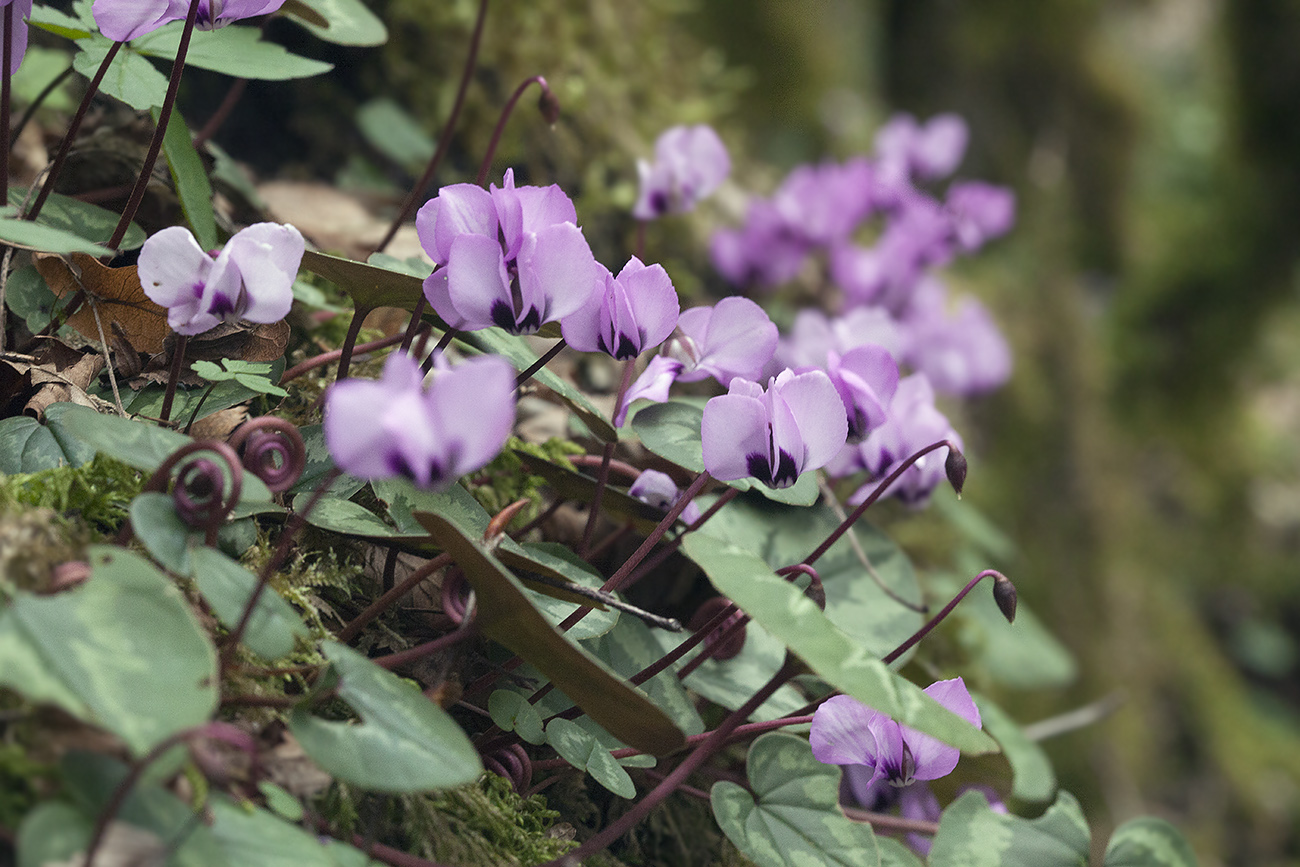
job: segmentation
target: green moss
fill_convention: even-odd
[[[542,444],[529,443],[512,436],[501,453],[474,476],[476,484],[469,489],[489,513],[495,514],[511,503],[521,499],[528,499],[532,503],[514,518],[512,526],[523,526],[541,512],[543,499],[542,490],[546,481],[540,476],[527,472],[516,449],[550,462],[570,467],[568,456],[585,453],[585,449],[570,441],[553,438]]]
[[[66,522],[80,523],[100,537],[116,531],[126,517],[129,504],[143,487],[144,479],[139,472],[120,462],[98,454],[93,460],[79,467],[58,467],[27,474],[0,476],[0,512],[17,512],[27,508],[42,508],[52,510]]]
[[[437,861],[469,867],[523,867],[555,859],[577,845],[565,838],[555,824],[560,814],[548,808],[544,796],[525,797],[515,793],[507,780],[489,772],[477,783],[439,793],[383,796],[367,795],[338,782],[331,786],[317,804],[322,814],[336,831],[373,834],[377,840]]]
[[[42,781],[54,774],[54,768],[33,760],[21,745],[13,743],[0,744],[0,827],[11,829],[17,828],[23,816],[41,800],[42,790],[49,787]]]

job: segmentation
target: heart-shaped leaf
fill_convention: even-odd
[[[416,518],[426,527],[440,546],[452,556],[477,594],[479,624],[483,632],[535,666],[589,716],[621,741],[646,753],[665,754],[683,745],[684,736],[667,715],[643,694],[620,679],[608,667],[555,630],[530,603],[519,581],[484,544],[441,515],[417,513]]]
[[[993,811],[984,795],[977,791],[969,791],[944,810],[929,858],[929,867],[964,867],[973,863],[986,864],[992,867],[1088,867],[1091,833],[1076,798],[1066,792],[1059,793],[1055,803],[1038,819],[1027,820],[1017,816]]]
[[[1149,816],[1135,819],[1125,823],[1116,830],[1108,843],[1103,863],[1104,867],[1197,867],[1197,858],[1189,843],[1180,831],[1165,820]]]
[[[504,731],[515,731],[526,741],[533,744],[542,744],[546,740],[542,718],[536,707],[520,694],[507,690],[495,690],[489,698],[488,710],[493,722]]]
[[[68,449],[57,439],[50,428],[27,416],[16,416],[0,421],[0,472],[8,475],[33,472],[63,466],[79,466],[94,457],[94,450],[78,440],[72,439],[67,442]]]
[[[874,867],[881,863],[876,840],[870,824],[851,821],[837,808],[841,769],[815,760],[807,739],[781,732],[764,735],[755,741],[748,754],[747,771],[753,794],[729,780],[716,783],[710,792],[714,815],[725,835],[749,858],[762,867],[788,867],[795,864],[838,865],[842,867]]]
[[[972,754],[997,750],[993,739],[929,697],[918,687],[891,670],[858,641],[841,631],[819,608],[794,585],[775,575],[769,566],[752,551],[702,533],[689,534],[683,545],[684,552],[705,571],[714,586],[798,655],[817,675],[838,689],[899,722],[926,733]]]
[[[361,724],[326,721],[313,716],[303,707],[293,709],[288,725],[305,752],[328,773],[345,782],[376,791],[409,792],[448,788],[474,781],[483,770],[477,753],[462,729],[437,705],[408,683],[345,645],[327,641],[321,648],[339,678],[338,695],[361,716]]]
[[[332,64],[291,54],[283,46],[263,40],[261,28],[245,26],[227,26],[212,30],[194,30],[185,60],[187,66],[206,69],[235,77],[263,80],[282,80],[310,77],[327,72],[333,68]],[[131,48],[144,55],[170,60],[175,58],[183,27],[182,22],[174,22],[132,41]]]
[[[90,549],[91,579],[73,590],[47,597],[20,595],[0,613],[0,681],[33,701],[54,704],[86,722],[100,726],[122,738],[134,755],[142,755],[165,737],[208,720],[217,703],[216,650],[177,587],[140,555],[118,547],[98,546]]]
[[[257,577],[238,563],[216,550],[200,545],[191,550],[192,573],[200,592],[218,618],[229,628],[233,629],[242,617],[249,598],[257,583]],[[296,638],[310,638],[310,633],[295,610],[271,587],[266,587],[259,596],[242,638],[243,643],[262,657],[272,660],[283,658],[293,651]]]
[[[561,757],[575,767],[586,772],[599,784],[620,797],[631,799],[636,795],[635,785],[626,771],[596,737],[574,722],[561,718],[556,718],[546,728],[546,740]]]

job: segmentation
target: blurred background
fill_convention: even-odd
[[[958,174],[1014,188],[1020,215],[1013,233],[950,271],[949,282],[988,304],[1015,349],[1011,384],[971,404],[947,407],[968,444],[971,472],[961,507],[946,493],[924,514],[887,506],[877,514],[925,571],[998,567],[1016,580],[1022,601],[1062,643],[972,678],[1024,724],[1082,709],[1092,722],[1046,740],[1062,786],[1079,796],[1102,846],[1112,826],[1145,812],[1167,817],[1190,835],[1204,865],[1300,865],[1300,569],[1300,271],[1300,4],[1292,0],[809,0],[566,0],[544,4],[501,1],[491,6],[478,68],[440,184],[472,180],[502,103],[526,76],[545,74],[565,112],[553,130],[531,109],[515,114],[491,175],[515,165],[521,182],[558,183],[573,194],[587,235],[606,265],[617,266],[633,247],[637,157],[649,158],[658,132],[673,124],[711,122],[731,149],[734,169],[728,186],[694,215],[651,226],[647,253],[666,265],[689,304],[730,292],[707,261],[710,230],[740,221],[748,194],[769,194],[791,166],[870,152],[874,133],[893,112],[958,112],[970,123],[971,145]],[[473,0],[376,0],[370,6],[390,27],[390,44],[383,49],[344,49],[315,42],[287,22],[272,21],[270,37],[337,64],[332,76],[301,82],[254,84],[215,139],[262,178],[328,184],[390,214],[423,163],[451,105],[478,6]],[[186,117],[202,119],[221,101],[229,81],[187,72]],[[933,646],[959,667],[971,641],[958,621]],[[771,298],[778,320],[808,298]],[[288,132],[267,136],[267,118],[283,118]]]

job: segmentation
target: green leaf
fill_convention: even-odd
[[[306,515],[307,522],[316,527],[342,534],[374,539],[401,539],[416,542],[429,538],[426,532],[411,533],[398,530],[385,523],[382,519],[363,507],[343,498],[326,495],[320,499],[314,509]],[[295,511],[301,511],[312,495],[304,492],[297,495],[293,502]]]
[[[1104,867],[1196,867],[1198,862],[1195,854],[1187,840],[1177,828],[1165,820],[1150,816],[1138,818],[1125,823],[1116,830],[1108,843],[1103,863]]]
[[[399,477],[371,481],[371,486],[377,498],[388,505],[390,517],[400,530],[410,533],[427,533],[413,515],[418,511],[435,512],[454,522],[467,532],[481,536],[491,520],[491,516],[465,488],[458,484],[441,491],[436,491],[418,488],[410,479]]]
[[[916,605],[923,599],[920,586],[910,560],[885,534],[865,521],[859,521],[851,531],[864,553],[877,582],[862,563],[846,533],[815,565],[827,594],[826,617],[878,656],[886,655],[914,633],[922,624],[924,618],[882,589],[881,584],[895,596]],[[757,552],[773,569],[803,561],[841,522],[824,503],[810,508],[787,507],[752,497],[740,497],[725,506],[701,531]],[[707,508],[712,498],[701,498],[700,508]]]
[[[301,706],[292,711],[288,725],[306,753],[325,771],[345,782],[375,791],[410,792],[448,788],[474,781],[484,771],[476,751],[460,727],[435,703],[426,698],[418,689],[345,645],[326,641],[321,647],[340,679],[337,694],[361,716],[361,723],[331,722],[316,718]]]
[[[336,867],[336,862],[329,848],[315,835],[251,804],[239,804],[224,795],[217,795],[207,802],[213,818],[211,832],[229,863],[241,867]]]
[[[186,65],[222,73],[233,77],[260,80],[283,80],[311,77],[330,71],[334,65],[290,54],[283,46],[261,40],[261,28],[246,26],[226,26],[216,30],[194,30],[185,60]],[[183,22],[174,22],[134,40],[131,47],[141,54],[170,61],[175,58],[183,28]]]
[[[851,821],[838,810],[840,768],[823,764],[814,759],[807,739],[778,731],[758,738],[749,751],[747,773],[754,795],[731,781],[716,782],[711,791],[712,810],[721,829],[740,851],[761,867],[789,867],[793,865],[841,865],[845,867],[870,867],[881,864],[876,840],[870,824]]]
[[[387,42],[388,34],[383,22],[372,13],[358,0],[294,0],[281,8],[281,13],[296,20],[320,39],[336,44],[354,46],[376,46]],[[307,7],[310,15],[299,12],[297,6]],[[324,25],[313,19],[324,19]]]
[[[523,695],[507,690],[496,690],[489,697],[488,710],[494,724],[504,731],[516,731],[523,740],[533,744],[543,744],[546,739],[541,716],[535,706],[529,703]]]
[[[973,864],[1001,867],[1088,867],[1091,832],[1077,801],[1068,792],[1061,792],[1052,806],[1040,818],[1029,820],[1013,815],[994,812],[983,794],[972,790],[963,795],[944,811],[929,857],[929,867],[968,867]]]
[[[516,571],[528,570],[598,590],[603,584],[601,577],[567,547],[556,543],[527,543],[523,545],[508,544],[504,537],[496,553],[502,562]],[[531,580],[527,573],[518,576],[524,583],[524,591],[535,608],[552,624],[559,624],[579,608],[591,608],[590,612],[566,634],[571,640],[579,641],[601,635],[611,630],[620,619],[619,612],[613,609],[593,607],[596,603],[584,597],[567,595],[562,588],[554,588]]]
[[[703,408],[694,404],[677,401],[670,401],[641,408],[632,421],[633,429],[647,449],[697,474],[705,469],[702,454],[701,431]],[[815,472],[804,472],[793,486],[782,489],[774,489],[750,479],[738,479],[724,483],[741,491],[754,490],[773,501],[790,505],[807,506],[816,502],[818,495]]]
[[[60,862],[74,863],[73,856],[84,853],[93,832],[94,820],[70,804],[60,801],[45,801],[36,805],[23,819],[17,833],[17,867],[43,867]],[[85,858],[76,858],[74,862],[79,863]]]
[[[682,550],[705,571],[715,587],[798,655],[817,675],[845,693],[903,724],[931,735],[966,752],[981,753],[996,750],[996,744],[988,736],[930,698],[920,688],[893,672],[863,645],[839,629],[819,608],[792,584],[775,575],[769,566],[749,549],[698,532],[687,537]]]
[[[534,453],[521,449],[515,449],[514,453],[522,460],[528,472],[541,476],[557,495],[565,499],[589,503],[593,501],[596,487],[596,479],[575,469],[545,460]],[[649,534],[660,522],[664,516],[663,512],[614,488],[606,486],[602,499],[601,509],[616,521],[631,521],[638,532]]]
[[[203,418],[222,410],[254,399],[263,394],[275,394],[280,390],[270,383],[277,381],[283,372],[285,361],[282,357],[266,365],[259,364],[253,366],[270,369],[265,378],[259,376],[252,386],[237,376],[209,388],[178,388],[174,398],[171,418],[188,423],[197,408],[199,415],[195,418]],[[132,414],[158,418],[165,395],[165,387],[160,384],[145,386],[132,396],[128,393],[125,397],[125,409]],[[111,398],[111,393],[106,388],[100,391],[90,390],[102,397]],[[195,366],[209,362],[194,362]]]
[[[440,515],[418,512],[416,517],[464,572],[477,597],[477,620],[484,634],[518,654],[536,667],[588,715],[618,739],[644,752],[664,754],[681,747],[685,738],[668,716],[642,693],[616,676],[608,667],[555,630],[529,602],[517,578],[474,535]]]
[[[59,11],[46,4],[34,4],[28,20],[30,24],[47,31],[69,39],[76,40],[90,36],[93,31],[83,22],[79,19]]]
[[[413,312],[416,304],[423,293],[423,280],[406,271],[390,269],[309,250],[304,253],[301,268],[335,284],[349,295],[358,310],[382,307],[392,307]],[[426,312],[425,318],[435,323],[435,327],[445,331],[447,326],[433,314]]]
[[[145,492],[136,497],[129,506],[129,513],[133,530],[153,558],[169,571],[187,577],[192,571],[190,552],[191,540],[200,533],[184,523],[177,512],[172,495],[156,492]]]
[[[93,243],[104,244],[111,238],[120,216],[98,206],[56,193],[50,193],[35,224],[73,233]],[[122,251],[139,248],[146,238],[144,231],[132,222],[121,244]],[[9,204],[20,207],[28,195],[28,188],[11,186],[9,190]]]
[[[18,219],[12,216],[0,216],[0,240],[13,246],[33,251],[60,254],[79,252],[97,256],[112,256],[112,250],[86,240],[77,234],[35,222]]]
[[[6,287],[5,302],[10,310],[25,321],[29,330],[34,334],[41,332],[49,323],[58,300],[34,266],[30,264],[13,269]]]
[[[270,811],[292,822],[300,821],[306,815],[302,804],[297,797],[282,787],[267,780],[262,780],[257,785],[258,792],[262,794]]]
[[[599,742],[597,738],[572,721],[557,717],[546,728],[547,741],[565,761],[589,774],[597,783],[615,794],[627,799],[635,798],[636,792],[635,785],[626,771]]]
[[[117,54],[101,82],[99,91],[124,102],[139,111],[147,111],[162,105],[168,86],[168,79],[146,58],[124,46]],[[97,33],[77,41],[80,50],[72,62],[75,70],[88,78],[93,78],[114,43]]]
[[[191,134],[180,112],[172,110],[163,141],[163,148],[183,212],[201,249],[214,250],[218,245],[217,231],[212,199],[212,188],[204,165],[193,145]],[[160,108],[151,113],[156,124],[160,118]]]
[[[877,837],[877,844],[879,849],[881,867],[925,867],[924,863],[914,853],[901,843],[888,837]]]
[[[597,657],[605,660],[616,673],[630,678],[659,660],[664,653],[652,629],[638,618],[631,616],[620,617],[614,627],[598,638],[587,643]],[[657,706],[663,709],[686,735],[700,734],[705,730],[704,724],[685,688],[677,677],[675,667],[671,667],[638,686]],[[667,633],[677,642],[684,640],[683,635]]]
[[[48,597],[19,596],[0,615],[0,681],[36,702],[56,704],[76,717],[118,735],[138,757],[169,735],[207,720],[217,705],[216,652],[178,589],[141,556],[120,548],[99,545],[90,550],[92,578],[76,589]]]
[[[236,381],[251,391],[262,394],[268,394],[282,397],[287,395],[287,391],[275,384],[273,378],[277,380],[283,370],[275,370],[275,366],[270,362],[263,363],[249,362],[236,359],[222,359],[217,363],[201,360],[192,362],[191,367],[196,374],[210,382]]]
[[[303,439],[306,453],[306,465],[298,480],[288,493],[292,495],[316,490],[327,475],[334,470],[335,466],[325,441],[322,425],[317,424],[298,428]],[[358,492],[366,483],[362,480],[347,474],[342,474],[329,486],[329,496],[346,499]]]
[[[358,109],[355,121],[369,144],[394,162],[416,175],[436,152],[434,142],[420,124],[396,102],[386,97],[369,100]]]
[[[618,436],[610,421],[569,381],[558,376],[544,367],[533,375],[534,380],[549,389],[567,405],[589,429],[592,435],[604,442],[617,442]],[[483,352],[504,356],[519,371],[524,371],[538,360],[525,338],[509,334],[498,328],[493,327],[459,335],[458,340]]]
[[[27,416],[16,416],[0,421],[0,473],[8,475],[33,472],[63,466],[80,466],[94,457],[94,450],[77,440],[70,440],[66,446],[57,439],[48,427]]]
[[[197,545],[191,552],[194,577],[199,591],[223,624],[232,629],[238,624],[258,578],[241,565],[215,549]],[[296,638],[310,638],[310,633],[297,612],[269,585],[260,595],[242,638],[244,644],[261,656],[270,660],[283,658],[292,652]]]
[[[1050,801],[1056,792],[1057,782],[1050,759],[1040,745],[1026,737],[1018,724],[1008,716],[1004,710],[982,694],[975,694],[975,698],[985,730],[999,743],[1013,771],[1012,796],[1029,801],[1040,802]]]

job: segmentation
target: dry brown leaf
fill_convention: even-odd
[[[195,440],[204,440],[213,439],[223,441],[227,441],[233,431],[248,419],[247,407],[237,406],[225,409],[199,419],[189,428],[188,432]]]
[[[35,255],[32,261],[56,297],[69,298],[82,288],[95,300],[106,339],[112,322],[117,324],[121,333],[135,350],[152,354],[162,351],[165,339],[171,334],[166,310],[146,297],[138,277],[136,267],[109,268],[88,254],[72,254],[66,258],[55,255]],[[90,305],[84,303],[66,322],[88,339],[97,343],[101,340],[101,333]]]

